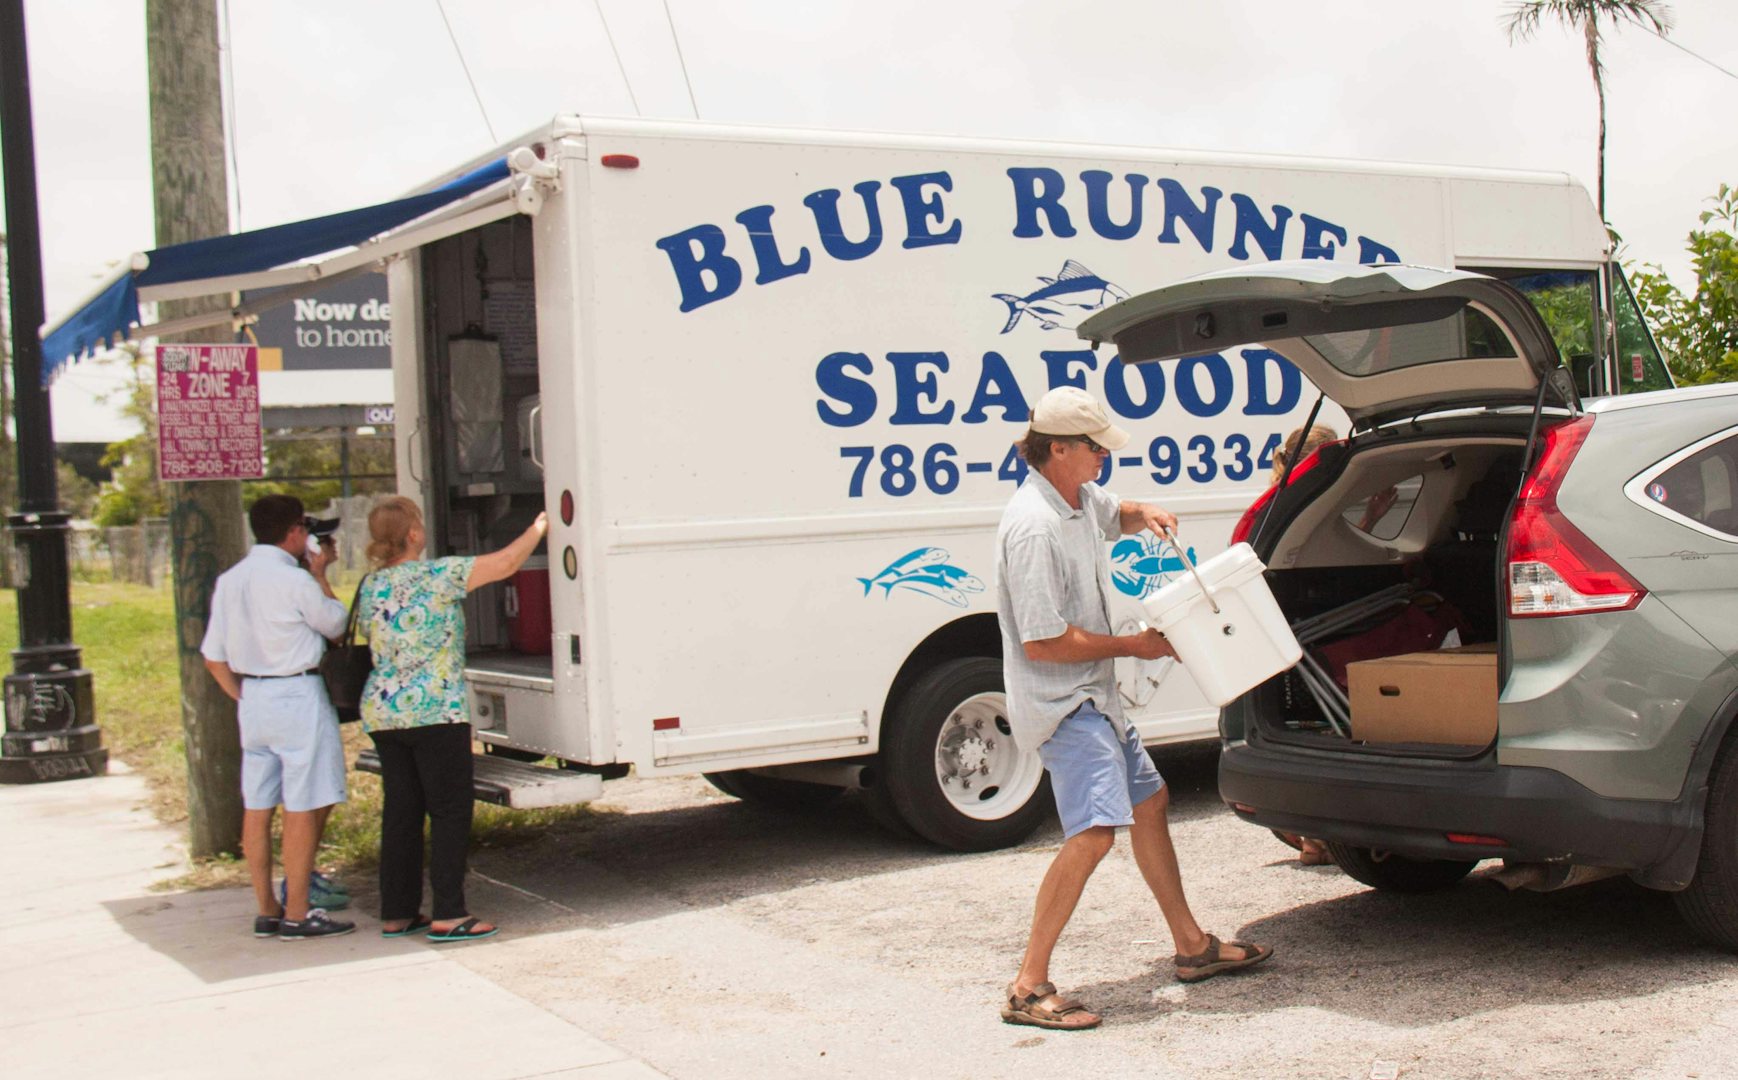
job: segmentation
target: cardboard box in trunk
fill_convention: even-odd
[[[1497,658],[1494,645],[1476,645],[1463,648],[1412,653],[1352,663],[1347,666],[1352,732],[1353,738],[1372,743],[1419,743],[1483,747],[1495,738],[1497,727]]]

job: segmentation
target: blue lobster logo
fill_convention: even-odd
[[[1168,541],[1144,531],[1136,536],[1121,539],[1113,546],[1111,554],[1113,584],[1122,593],[1142,600],[1187,568],[1183,559]],[[1196,550],[1191,547],[1188,551],[1189,561],[1196,561]]]

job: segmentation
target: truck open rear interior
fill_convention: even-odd
[[[423,411],[432,448],[427,491],[440,494],[428,505],[431,556],[480,554],[508,544],[544,509],[544,489],[535,428],[540,419],[531,220],[519,215],[432,243],[422,250],[427,397]],[[549,681],[552,671],[547,636],[516,634],[517,621],[526,610],[547,611],[547,571],[480,588],[466,602],[467,668],[517,679]],[[545,596],[519,598],[519,592],[541,587]]]

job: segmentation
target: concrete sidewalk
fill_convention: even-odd
[[[327,941],[285,942],[251,937],[252,895],[242,890],[178,893],[149,891],[152,883],[182,874],[186,862],[176,833],[151,818],[144,781],[117,766],[107,777],[28,786],[0,786],[0,877],[7,882],[7,916],[0,924],[0,1077],[284,1077],[299,1080],[325,1076],[510,1078],[557,1077],[575,1080],[645,1080],[663,1075],[456,962],[453,950],[488,948],[486,943],[441,948],[417,939],[383,940],[371,916],[346,910],[358,923],[357,933]]]

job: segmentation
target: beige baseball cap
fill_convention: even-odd
[[[1030,430],[1042,434],[1056,436],[1086,436],[1107,450],[1119,450],[1128,443],[1130,436],[1126,431],[1112,424],[1099,401],[1086,391],[1075,387],[1064,386],[1049,390],[1034,406],[1030,420]]]

